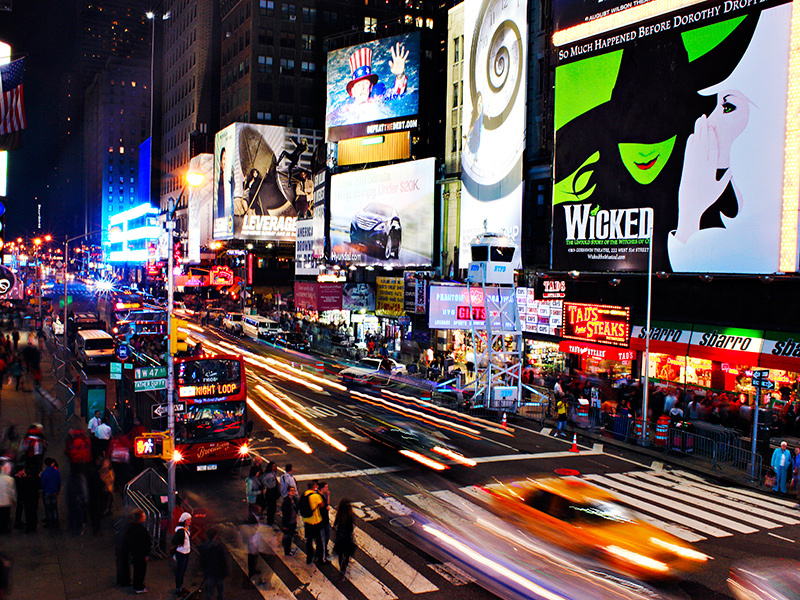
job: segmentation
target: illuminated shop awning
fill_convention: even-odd
[[[758,365],[764,341],[762,330],[757,330],[720,326],[694,325],[689,345],[688,356],[721,362],[754,365]]]
[[[650,352],[680,356],[687,355],[693,328],[691,324],[660,322],[651,322],[652,333],[649,348]],[[647,332],[646,328],[640,325],[633,325],[630,341],[630,348],[642,352],[646,351],[646,342]]]
[[[626,349],[583,342],[571,341],[564,340],[559,343],[559,350],[562,352],[595,358],[601,360],[606,360],[629,361],[636,358],[636,351],[631,349]]]
[[[800,372],[800,334],[790,334],[779,332],[774,332],[766,331],[764,335],[763,347],[759,362],[759,366],[764,368],[784,370],[795,372]]]

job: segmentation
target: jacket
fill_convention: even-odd
[[[142,523],[131,523],[126,530],[123,540],[124,546],[134,558],[145,558],[150,552],[152,544],[152,540],[150,534]]]
[[[206,579],[224,579],[228,574],[227,562],[223,547],[217,539],[212,540],[208,540],[200,546],[200,566]]]
[[[16,504],[17,500],[17,496],[15,480],[12,476],[2,473],[0,476],[0,507],[7,507]]]
[[[285,530],[297,524],[297,497],[293,498],[289,496],[286,496],[283,501],[281,509],[282,511],[282,528]]]
[[[791,469],[793,464],[791,452],[787,449],[782,451],[781,448],[777,448],[773,453],[771,461],[771,466],[777,470],[781,468],[780,464],[781,462],[781,454],[785,452],[785,459],[783,469],[787,470]]]
[[[61,488],[61,476],[59,470],[52,466],[48,466],[42,471],[41,478],[41,486],[43,494],[57,494]]]
[[[282,497],[286,497],[288,495],[288,491],[289,487],[293,487],[298,488],[294,477],[290,473],[286,472],[281,475],[280,482],[280,492]]]

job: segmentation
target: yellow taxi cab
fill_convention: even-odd
[[[636,515],[613,495],[584,481],[551,477],[531,480],[525,484],[495,485],[483,489],[490,495],[492,510],[504,518],[512,520],[536,536],[569,551],[596,559],[623,574],[646,580],[668,579],[699,568],[709,558],[680,539],[638,519]]]

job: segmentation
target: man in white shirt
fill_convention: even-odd
[[[109,446],[112,435],[112,430],[104,418],[96,428],[94,434],[97,440],[97,454],[106,454]]]
[[[284,498],[288,495],[288,491],[290,487],[296,488],[297,486],[294,476],[292,474],[293,468],[293,464],[287,464],[285,468],[285,472],[281,475],[280,480],[280,489],[281,497]]]
[[[88,424],[88,428],[91,434],[94,435],[97,428],[102,422],[101,414],[101,410],[94,410],[94,417],[90,420]]]

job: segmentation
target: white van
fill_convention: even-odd
[[[255,339],[268,339],[271,335],[276,335],[282,332],[280,325],[277,321],[272,320],[262,316],[254,315],[247,315],[242,318],[241,324],[243,335]]]
[[[102,330],[82,330],[77,332],[75,340],[75,353],[78,361],[83,367],[108,365],[114,359],[114,338],[109,334]]]

